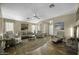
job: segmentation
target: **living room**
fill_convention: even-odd
[[[10,3],[11,4],[7,3],[4,3],[0,4],[0,54],[6,55],[4,54],[13,55],[30,55],[28,54],[33,55],[64,55],[62,54],[66,55],[69,54],[69,55],[73,54],[77,55],[78,53],[78,41],[77,41],[79,37],[78,28],[79,23],[78,21],[79,17],[78,19],[79,9],[78,11],[79,4],[75,3],[69,4],[71,3],[56,4],[58,3],[52,4],[54,3],[44,3],[46,4],[42,3],[35,4],[29,3],[24,4]],[[61,9],[59,12],[60,7]]]

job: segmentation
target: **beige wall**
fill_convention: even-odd
[[[32,24],[31,23],[19,21],[15,21],[14,28],[15,33],[16,32],[21,31],[21,24],[28,24],[28,31],[31,32],[32,30],[32,26],[31,28]]]
[[[52,19],[54,24],[57,22],[63,21],[64,23],[65,37],[70,37],[70,27],[73,27],[73,24],[75,24],[75,14],[67,14],[69,15],[58,16],[60,17],[55,17]],[[31,28],[32,24],[30,23],[18,21],[14,21],[14,30],[15,32],[20,31],[21,31],[21,25],[22,23],[29,24],[28,29],[28,31],[32,31],[32,26]],[[44,22],[40,22],[40,29],[42,32],[49,33],[49,23],[42,21]],[[3,30],[2,28],[1,30],[2,26],[2,21],[0,17],[0,32],[4,31]],[[55,35],[56,30],[53,26],[53,31]],[[45,26],[45,32],[44,29],[44,24]]]
[[[31,32],[32,32],[32,24],[30,22],[28,26],[28,31]]]
[[[3,31],[2,22],[2,18],[0,18],[0,33],[4,32]]]
[[[76,17],[77,21],[76,23],[77,29],[77,36],[79,39],[79,7],[76,14],[77,19]]]
[[[2,17],[1,13],[1,9],[0,12],[0,19]]]
[[[0,33],[5,32],[5,21],[14,22],[14,32],[18,32],[21,31],[21,24],[24,24],[22,23],[27,24],[28,24],[28,31],[32,31],[31,27],[31,23],[23,22],[24,21],[19,21],[8,19],[1,19],[0,17]]]
[[[72,27],[75,22],[75,14],[67,14],[69,15],[65,15],[57,17],[56,17],[53,19],[51,20],[55,20],[52,22],[54,23],[62,21],[64,22],[64,24],[65,28],[64,26],[65,31],[65,35],[66,37],[70,37],[70,29],[69,31],[70,27]],[[32,24],[30,23],[18,21],[14,21],[14,30],[15,32],[20,31],[21,31],[21,25],[22,23],[29,24],[28,29],[28,31],[32,31],[32,26],[31,28]],[[49,33],[49,24],[45,22],[40,22],[40,29],[42,32]],[[56,31],[56,30],[54,27],[53,29],[54,35]],[[2,20],[0,20],[0,26],[2,28],[1,26],[2,26],[1,23],[2,25]],[[44,24],[45,26],[45,32],[44,29]],[[0,28],[0,32],[2,32],[2,29],[1,30]],[[10,19],[10,21],[11,21],[11,20]]]
[[[18,32],[21,31],[21,22],[19,21],[15,21],[14,24],[14,32]]]
[[[0,10],[0,33],[4,32],[3,31],[3,23],[1,22],[3,22],[2,18],[1,7]]]
[[[40,22],[39,21],[38,26],[40,23],[40,31],[43,33],[49,33],[49,24],[44,21]]]
[[[76,21],[77,19],[76,25],[79,25],[79,6],[76,14]]]
[[[56,17],[49,19],[46,21],[45,22],[47,25],[48,23],[48,25],[45,26],[47,26],[46,29],[47,32],[49,33],[49,23],[50,20],[53,20],[53,24],[52,27],[53,25],[53,30],[50,30],[54,32],[53,33],[52,35],[56,35],[58,30],[56,30],[54,25],[55,25],[56,22],[64,22],[64,33],[65,37],[70,37],[70,28],[73,27],[75,26],[73,25],[77,22],[75,21],[76,19],[76,14],[74,13],[70,14],[69,14]],[[44,21],[43,21],[41,26],[41,30],[43,30]]]
[[[73,15],[68,15],[67,19],[68,18],[69,19],[65,21],[65,37],[71,37],[70,32],[71,31],[70,28],[73,28],[73,32],[74,30],[74,26],[76,22],[75,19],[76,19],[75,14],[71,14]]]
[[[14,32],[15,32],[21,31],[21,24],[23,23],[28,24],[28,31],[32,31],[32,27],[31,29],[32,24],[30,23],[19,21],[14,20],[10,19],[3,19],[2,16],[1,11],[1,7],[0,9],[0,33],[6,32],[5,31],[5,21],[10,21],[14,22]]]
[[[73,27],[74,27],[76,16],[74,12],[73,14],[69,14],[57,17],[54,18],[54,23],[62,21],[64,22],[64,30],[65,34],[64,32],[65,36],[66,37],[70,37],[70,28]],[[56,31],[54,27],[54,33]]]

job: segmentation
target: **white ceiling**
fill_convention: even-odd
[[[51,8],[49,8],[49,4],[51,3],[2,3],[1,5],[2,15],[5,19],[6,18],[18,20],[28,20],[26,18],[29,17],[33,17],[33,10],[32,12],[33,8],[35,8],[37,13],[38,17],[42,18],[40,19],[32,20],[34,19],[29,20],[31,22],[36,22],[50,18],[51,18],[62,15],[70,13],[74,13],[75,11],[75,7],[78,5],[75,3],[54,3],[55,5],[55,7]]]

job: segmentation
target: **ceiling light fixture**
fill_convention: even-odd
[[[51,8],[55,7],[55,6],[53,3],[48,6]]]

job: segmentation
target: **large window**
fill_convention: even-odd
[[[74,28],[72,27],[70,27],[70,36],[73,37],[74,35]]]
[[[12,22],[5,22],[5,31],[13,31],[14,33],[14,23]]]
[[[53,35],[53,24],[50,24],[49,27],[49,34],[52,35]]]
[[[37,25],[37,31],[40,31],[40,25],[41,24]]]
[[[33,33],[37,33],[37,25],[32,25],[32,31]]]
[[[34,33],[36,29],[36,26],[34,25],[32,25],[32,32]]]

